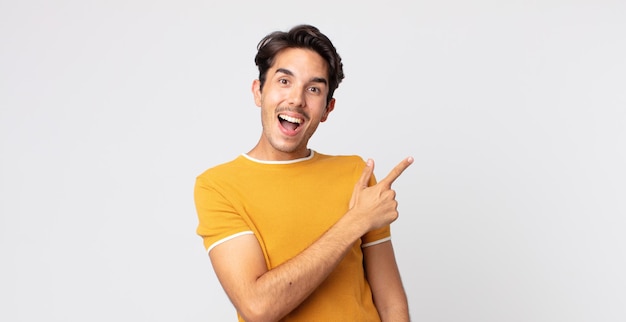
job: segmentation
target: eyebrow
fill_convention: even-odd
[[[328,83],[328,82],[325,78],[321,77],[314,77],[310,79],[310,82],[321,83],[325,84],[326,86]],[[281,73],[285,74],[289,76],[294,76],[293,72],[287,69],[283,68],[278,68],[276,71],[276,73]]]

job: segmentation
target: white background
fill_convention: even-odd
[[[626,321],[626,169],[626,2],[597,0],[547,1],[386,1],[378,3],[358,1],[115,1],[0,1],[0,321],[234,321],[235,313],[215,278],[195,228],[197,221],[192,196],[194,178],[208,167],[230,160],[254,146],[260,134],[259,112],[248,89],[257,74],[253,61],[257,43],[265,34],[306,22],[317,26],[333,40],[343,58],[347,77],[336,92],[336,108],[311,142],[311,147],[327,154],[356,154],[376,160],[376,174],[380,179],[402,158],[411,154],[417,160],[396,183],[401,216],[392,226],[396,250],[414,321]]]

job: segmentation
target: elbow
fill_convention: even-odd
[[[246,322],[260,322],[271,321],[267,318],[266,318],[262,312],[259,312],[248,309],[243,309],[238,311],[238,312],[241,316]]]
[[[277,316],[276,312],[274,312],[272,306],[268,302],[261,300],[251,300],[244,303],[238,308],[238,312],[245,321],[250,322],[271,322],[279,320],[283,316]]]
[[[389,321],[406,322],[410,321],[408,309],[408,305],[405,303],[401,303],[397,305],[392,305],[379,309],[379,314],[382,322]]]

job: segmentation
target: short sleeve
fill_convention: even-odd
[[[361,238],[361,243],[362,241],[361,247],[366,247],[371,246],[390,240],[391,238],[390,226],[388,226],[375,230],[369,232]]]
[[[204,246],[207,252],[220,243],[242,234],[252,234],[253,232],[229,200],[225,197],[223,192],[207,178],[201,176],[196,179],[194,190],[194,197],[198,218],[197,234],[203,238]]]

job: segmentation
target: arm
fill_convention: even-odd
[[[391,184],[413,160],[408,157],[392,170],[389,176],[374,186],[366,187],[373,172],[373,162],[369,161],[354,189],[349,211],[314,243],[301,253],[272,270],[268,270],[259,244],[254,236],[250,235],[241,236],[223,243],[212,249],[209,255],[218,279],[239,313],[247,321],[277,321],[293,310],[317,288],[338,264],[355,241],[367,232],[388,225],[398,217],[395,193],[391,188]]]
[[[339,263],[355,240],[361,236],[364,229],[349,226],[349,221],[345,220],[332,227],[321,237],[317,241],[295,257],[271,270],[267,269],[263,253],[254,235],[244,235],[231,240],[217,246],[210,252],[211,261],[220,282],[239,313],[247,321],[275,321],[280,319],[297,307],[303,301],[317,288]]]
[[[406,295],[402,283],[396,261],[393,248],[391,241],[375,245],[363,249],[366,275],[371,288],[375,305],[383,322],[388,321],[409,321],[408,305]]]

